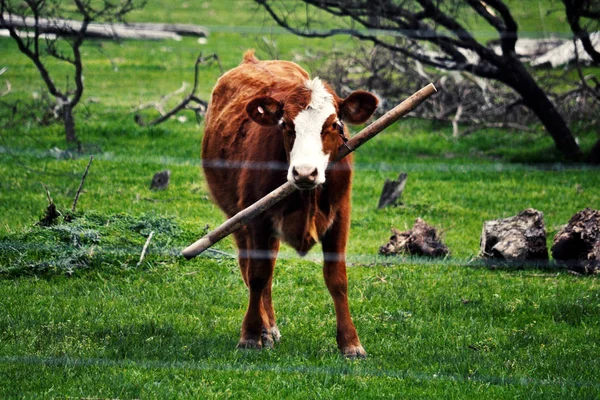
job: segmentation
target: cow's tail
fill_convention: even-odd
[[[259,62],[259,60],[255,57],[254,50],[255,49],[250,49],[246,51],[243,58],[242,64],[247,63],[255,64]]]

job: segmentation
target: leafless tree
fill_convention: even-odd
[[[74,143],[78,142],[73,114],[73,110],[81,100],[84,91],[83,64],[81,48],[86,38],[86,32],[89,24],[95,21],[105,21],[110,22],[123,20],[124,16],[133,10],[141,7],[145,4],[145,0],[75,0],[71,1],[51,0],[0,0],[0,28],[7,29],[11,37],[16,43],[20,51],[33,62],[50,94],[56,99],[56,108],[64,124],[67,142]],[[66,16],[81,20],[81,24],[76,28],[67,29],[70,34],[64,37],[49,36],[42,33],[41,20],[52,21],[56,24],[60,24],[59,19]],[[56,79],[49,66],[49,58],[72,66],[72,83],[68,79],[63,89],[56,83]],[[24,20],[31,16],[35,21],[30,31],[19,31],[11,21],[18,19]]]
[[[428,66],[449,70],[466,71],[478,77],[487,78],[501,82],[519,94],[522,103],[536,115],[553,139],[558,150],[567,158],[572,160],[581,158],[581,151],[564,119],[516,54],[515,47],[518,36],[518,26],[507,5],[502,0],[469,0],[459,1],[411,0],[304,0],[300,2],[291,2],[283,0],[254,0],[263,7],[278,24],[293,33],[306,37],[327,37],[339,34],[347,34],[394,52],[400,58],[409,58]],[[469,19],[477,18],[490,26],[497,32],[499,45],[498,52],[486,44],[486,39],[470,31]]]
[[[519,95],[501,82],[478,77],[466,71],[453,71],[425,68],[419,61],[398,57],[389,50],[357,41],[351,54],[346,50],[328,50],[294,55],[295,59],[307,64],[313,74],[322,78],[334,86],[337,92],[344,96],[359,88],[376,93],[381,100],[379,112],[383,112],[410,95],[413,87],[421,87],[430,82],[436,82],[439,92],[411,114],[421,118],[452,123],[454,137],[462,137],[484,128],[500,128],[523,132],[537,131],[536,117],[522,102]],[[600,85],[591,73],[578,81],[573,80],[572,69],[562,70],[541,70],[536,73],[538,82],[568,124],[577,124],[579,130],[600,131],[600,119],[598,113]]]
[[[589,0],[562,0],[565,8],[567,20],[576,39],[581,40],[583,48],[590,56],[595,64],[600,65],[600,52],[595,50],[590,37],[589,28],[597,31],[600,27],[600,2]],[[582,26],[583,20],[587,21],[588,28]]]

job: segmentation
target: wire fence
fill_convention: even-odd
[[[596,381],[567,379],[559,377],[550,377],[546,379],[528,377],[518,378],[507,376],[479,375],[467,376],[463,374],[434,373],[404,369],[389,369],[349,366],[340,367],[324,366],[294,366],[264,363],[224,362],[213,362],[209,360],[185,361],[176,361],[94,358],[64,356],[60,357],[28,355],[0,356],[0,364],[11,366],[55,367],[60,368],[70,367],[135,368],[158,370],[187,370],[205,372],[226,372],[249,373],[263,372],[280,374],[325,375],[343,375],[368,378],[379,377],[416,380],[427,382],[462,383],[473,382],[487,384],[526,387],[584,388],[600,391],[600,383]],[[292,261],[302,259],[319,265],[326,261],[344,258],[350,267],[391,266],[414,266],[440,268],[462,266],[476,268],[538,268],[556,272],[571,271],[579,262],[506,261],[498,260],[487,262],[476,257],[462,258],[450,257],[438,259],[404,256],[387,257],[375,254],[323,254],[315,250],[303,257],[285,247],[276,254],[279,260]],[[600,172],[600,166],[555,163],[527,164],[495,162],[483,163],[371,162],[355,162],[352,170],[369,172],[446,173],[460,174],[545,171],[554,172],[584,171]],[[287,171],[288,165],[276,162],[235,162],[219,160],[210,161],[193,158],[149,154],[139,157],[108,152],[102,152],[94,155],[96,162],[123,163],[134,165],[160,165],[166,167],[189,167],[199,168],[204,163],[212,168],[235,169],[247,169],[267,171]],[[0,146],[0,155],[17,158],[58,159],[78,156],[67,153]],[[57,250],[57,246],[10,241],[0,241],[0,252],[11,252],[15,254],[31,251],[52,252]],[[263,28],[248,26],[231,27],[211,26],[211,31],[246,34],[289,34],[284,28]],[[109,254],[125,255],[133,259],[140,256],[141,246],[123,245],[116,246],[97,246],[94,251]],[[155,246],[151,243],[148,255],[176,259],[180,257],[181,247],[170,245]],[[519,32],[520,38],[555,38],[570,39],[572,34],[564,32],[551,32],[545,30],[529,32],[525,30]],[[236,260],[238,256],[235,250],[222,250],[210,248],[201,258]],[[255,259],[274,259],[274,252],[252,251],[246,254]],[[46,166],[42,173],[52,173],[79,177],[81,172],[66,172]],[[489,32],[473,32],[474,36],[481,40],[494,39],[498,36]],[[368,34],[381,34],[382,32],[366,30]],[[70,248],[70,244],[64,244],[63,251]]]
[[[359,162],[355,161],[352,166],[352,171],[387,172],[436,172],[465,173],[480,172],[484,173],[507,172],[520,172],[543,171],[551,172],[574,171],[600,171],[599,165],[554,162],[550,163],[543,162],[534,164],[501,162],[469,163],[462,161],[449,163],[413,162]],[[272,171],[287,171],[289,166],[285,163],[274,161],[267,162],[247,161],[231,161],[222,159],[212,160],[203,160],[199,157],[190,158],[173,156],[161,156],[150,154],[139,156],[117,154],[109,151],[94,154],[94,160],[99,161],[126,163],[141,165],[161,165],[165,167],[181,167],[194,166],[200,168],[203,164],[214,169],[242,169]],[[54,150],[20,149],[0,146],[0,153],[16,158],[29,157],[37,159],[59,160],[66,159],[86,158],[86,155],[81,156],[75,153]],[[348,168],[343,165],[336,164],[333,168]],[[80,175],[78,171],[73,175]]]
[[[569,271],[581,269],[581,261],[503,260],[491,260],[487,261],[476,256],[466,257],[449,257],[433,259],[413,256],[386,256],[375,253],[367,254],[356,253],[338,254],[323,254],[317,248],[302,258],[307,261],[320,264],[325,261],[344,259],[349,266],[386,266],[399,265],[491,267],[496,268],[538,268],[559,271]],[[357,162],[351,167],[358,172],[377,172],[382,174],[401,171],[410,173],[493,174],[505,172],[522,173],[535,171],[551,173],[577,171],[600,172],[600,166],[555,163],[547,164],[518,164],[498,162],[488,163],[455,163],[395,162],[391,163],[383,162]],[[250,162],[218,160],[202,160],[195,158],[164,156],[150,154],[140,157],[109,152],[102,152],[94,155],[96,162],[119,163],[134,165],[159,165],[163,167],[186,167],[197,168],[198,175],[202,164],[214,169],[236,170],[247,169],[269,172],[280,172],[283,176],[288,168],[287,164],[279,162]],[[13,148],[0,146],[0,153],[15,158],[30,158],[48,160],[80,157],[76,154],[65,154],[56,150],[44,150]],[[30,251],[40,251],[49,252],[56,250],[56,246],[8,241],[0,242],[0,250],[15,253]],[[301,258],[298,254],[284,246],[277,254],[265,251],[249,251],[246,255],[253,259],[265,259],[296,260]],[[125,255],[131,257],[140,254],[141,248],[130,246],[113,247],[104,245],[95,247],[94,251],[107,255]],[[150,243],[149,254],[165,257],[179,257],[183,247],[178,246]],[[238,255],[235,250],[220,250],[212,248],[207,251],[203,257],[216,258],[237,259]],[[80,172],[65,173],[79,178]],[[70,244],[65,244],[62,250],[68,251]],[[28,164],[25,159],[22,164]]]
[[[245,258],[250,258],[256,260],[282,260],[287,262],[302,261],[303,263],[294,266],[312,266],[317,267],[326,262],[339,261],[343,260],[348,267],[413,267],[411,266],[438,268],[464,267],[475,268],[485,268],[493,270],[540,270],[552,272],[561,272],[576,273],[581,270],[582,261],[574,260],[522,260],[488,259],[477,257],[447,257],[441,258],[423,257],[416,255],[391,255],[347,253],[343,254],[322,252],[318,249],[314,249],[306,255],[300,255],[291,249],[285,248],[278,251],[247,250],[243,253]],[[61,245],[33,244],[28,242],[10,241],[0,241],[0,251],[20,255],[30,252],[52,253],[82,250],[96,257],[109,256],[120,256],[135,260],[142,252],[142,246],[125,245],[115,246],[100,245],[82,246],[73,246],[65,243]],[[153,262],[151,257],[158,257],[162,259],[183,260],[181,254],[182,246],[166,246],[150,244],[146,254],[149,264]],[[203,259],[227,260],[236,261],[240,254],[235,250],[226,250],[210,248],[197,258],[199,263]]]
[[[430,382],[482,383],[486,384],[529,387],[544,387],[600,389],[600,383],[593,381],[558,378],[541,379],[528,377],[518,378],[475,374],[471,376],[439,372],[435,373],[429,373],[410,370],[396,370],[350,366],[339,367],[327,366],[294,366],[277,364],[219,363],[208,361],[172,361],[150,360],[118,360],[102,358],[52,357],[41,357],[33,356],[6,356],[0,357],[0,364],[17,364],[41,367],[100,367],[139,368],[157,370],[180,370],[210,372],[227,372],[250,373],[261,372],[281,374],[322,375],[342,375],[367,378],[380,377],[416,380]]]

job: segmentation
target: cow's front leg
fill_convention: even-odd
[[[242,324],[241,335],[238,347],[243,348],[253,348],[272,347],[274,339],[273,335],[275,332],[272,328],[275,323],[270,294],[273,271],[279,247],[279,240],[271,236],[263,230],[255,230],[251,235],[249,249],[244,250],[245,253],[240,252],[241,258],[246,258],[247,266],[245,279],[249,292],[249,302],[247,311]]]
[[[247,251],[249,238],[249,234],[246,228],[243,228],[234,233],[234,235],[239,251],[239,258],[238,258],[241,274],[246,285],[249,289],[248,276],[248,266],[251,260],[250,256],[250,252]],[[263,291],[262,299],[263,303],[263,307],[267,315],[269,323],[269,332],[271,333],[272,339],[276,342],[280,341],[281,335],[276,323],[276,319],[271,295],[272,281],[272,275],[271,278]],[[278,252],[278,243],[277,248],[273,250]]]
[[[350,314],[348,302],[348,284],[346,271],[345,254],[349,225],[349,221],[347,217],[340,216],[332,228],[327,232],[322,241],[324,256],[324,266],[323,270],[325,282],[333,300],[336,314],[337,332],[336,338],[338,346],[344,356],[351,358],[359,357],[362,358],[366,357],[366,353],[361,344]]]
[[[276,323],[276,319],[272,299],[272,275],[271,278],[263,291],[262,299],[263,307],[266,313],[268,320],[268,332],[271,336],[272,340],[276,342],[279,342],[281,338],[281,334],[278,327]]]

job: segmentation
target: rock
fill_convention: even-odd
[[[548,252],[546,242],[546,233],[543,218],[543,213],[537,210],[529,208],[523,211],[516,216],[508,218],[489,221],[484,222],[482,234],[480,241],[480,256],[486,258],[490,258],[510,260],[548,260]]]
[[[169,171],[171,170],[165,170],[155,174],[152,180],[152,182],[150,188],[154,190],[163,190],[168,188],[169,181],[171,172]]]

